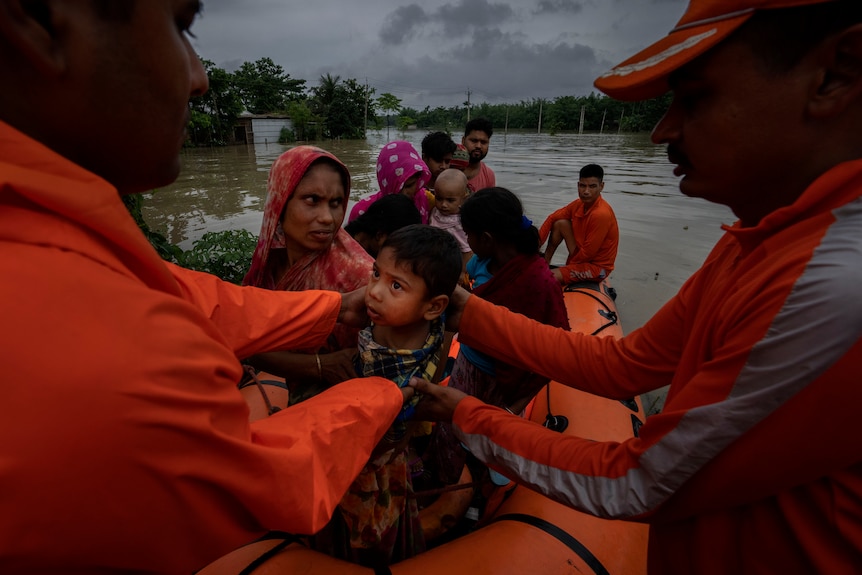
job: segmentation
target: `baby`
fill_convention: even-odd
[[[450,168],[442,172],[438,177],[435,189],[435,206],[431,213],[429,224],[434,227],[442,229],[451,234],[458,242],[462,256],[462,260],[464,267],[473,255],[460,221],[460,210],[461,206],[469,194],[467,179],[462,171]]]

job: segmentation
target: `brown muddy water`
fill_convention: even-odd
[[[521,198],[527,214],[538,227],[549,213],[575,199],[578,169],[586,163],[598,163],[606,169],[604,196],[614,209],[619,222],[621,235],[618,259],[611,280],[619,295],[617,303],[626,334],[646,322],[698,267],[721,234],[720,225],[735,220],[727,208],[681,195],[663,146],[651,145],[647,134],[598,135],[514,133],[493,135],[486,162],[496,173],[498,185],[509,188]],[[269,166],[288,146],[273,144],[191,149],[183,152],[183,170],[177,182],[152,194],[145,202],[145,218],[153,228],[165,233],[171,241],[187,249],[206,232],[245,228],[255,234],[259,232]],[[375,161],[380,148],[387,142],[386,131],[370,132],[366,141],[327,141],[315,143],[336,154],[350,169],[352,176],[352,201],[376,191]],[[419,147],[424,131],[390,132],[391,139],[406,139]],[[564,263],[564,248],[555,256],[555,263]]]
[[[549,213],[577,198],[576,186],[579,168],[588,163],[599,163],[605,170],[604,196],[617,214],[621,236],[616,268],[609,279],[618,292],[617,305],[625,334],[643,325],[700,265],[721,234],[720,225],[736,219],[727,208],[681,195],[663,146],[652,145],[647,134],[559,134],[511,133],[493,135],[486,162],[496,173],[497,185],[509,188],[521,198],[527,214],[538,227]],[[149,224],[186,250],[206,232],[243,228],[258,234],[265,200],[267,173],[273,161],[290,146],[272,144],[211,148],[189,149],[183,152],[183,171],[175,183],[148,196],[143,213]],[[389,139],[405,139],[418,147],[426,131],[390,132],[370,132],[365,141],[327,141],[315,143],[337,155],[348,167],[352,175],[351,202],[377,191],[375,165],[378,152]],[[642,397],[648,413],[654,413],[663,404],[663,392]],[[553,263],[564,263],[565,249],[558,250]]]

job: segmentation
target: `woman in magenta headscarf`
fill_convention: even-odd
[[[368,207],[382,197],[400,193],[412,199],[422,218],[422,223],[428,224],[431,205],[425,188],[431,177],[431,172],[411,143],[404,141],[394,141],[385,145],[379,154],[376,168],[380,192],[356,203],[351,210],[348,222],[352,221],[364,213]]]
[[[373,260],[341,227],[345,214],[350,187],[350,176],[347,167],[330,153],[314,146],[299,146],[286,151],[274,162],[269,175],[262,227],[250,269],[244,279],[244,284],[268,289],[295,291],[318,289],[346,293],[364,286],[369,281]],[[309,397],[330,386],[355,376],[352,358],[356,351],[359,330],[338,324],[324,347],[262,354],[249,358],[247,362],[271,374],[286,378],[290,393],[290,403]]]

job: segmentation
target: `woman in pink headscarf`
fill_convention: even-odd
[[[394,141],[385,145],[379,154],[376,168],[380,192],[356,203],[351,210],[348,222],[352,221],[364,213],[368,207],[382,197],[400,193],[412,199],[422,218],[422,223],[428,224],[431,206],[425,188],[431,177],[431,172],[411,143],[404,141]]]
[[[350,176],[347,167],[330,153],[314,146],[299,146],[286,151],[274,162],[269,175],[262,227],[250,269],[244,279],[244,284],[268,289],[293,291],[310,290],[329,290],[344,293],[363,287],[369,280],[374,259],[340,227],[344,218],[350,187]],[[337,324],[325,346],[321,348],[266,353],[249,358],[246,362],[271,374],[287,378],[291,404],[311,396],[336,383],[356,376],[351,358],[356,352],[358,330]]]

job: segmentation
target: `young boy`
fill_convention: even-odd
[[[426,186],[426,189],[433,192],[435,188],[436,179],[443,171],[449,168],[452,155],[456,148],[456,145],[447,132],[438,131],[427,134],[423,139],[421,143],[421,157],[428,167],[431,174],[431,178]]]
[[[366,291],[365,302],[373,325],[360,332],[357,371],[363,375],[375,374],[394,381],[399,387],[405,387],[413,375],[431,380],[435,372],[443,337],[443,313],[460,276],[462,264],[458,242],[445,231],[425,225],[409,225],[390,234],[379,251]],[[339,505],[339,512],[331,524],[340,525],[315,541],[319,549],[350,550],[346,558],[376,568],[413,556],[425,549],[416,499],[408,496],[413,491],[407,456],[408,429],[406,422],[419,398],[406,406],[363,470],[351,486]],[[340,542],[349,538],[349,546]]]
[[[469,194],[468,181],[463,172],[451,168],[442,172],[438,178],[435,190],[435,206],[431,213],[429,224],[434,227],[445,230],[453,236],[459,243],[464,266],[473,255],[460,221],[460,210],[461,206]]]

